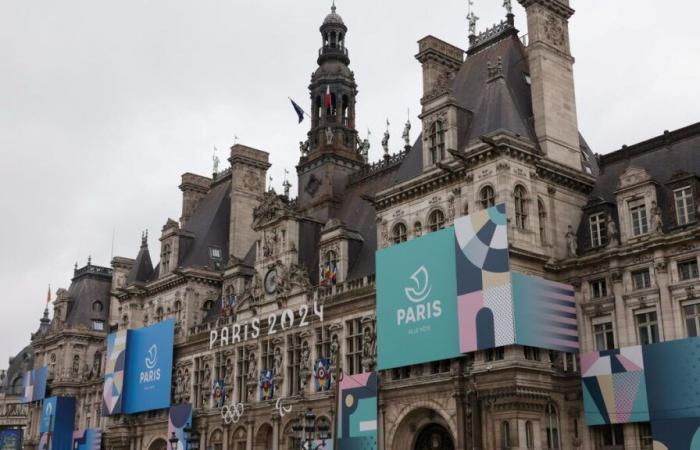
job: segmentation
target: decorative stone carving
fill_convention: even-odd
[[[300,141],[299,144],[300,152],[302,157],[304,157],[308,156],[309,148],[310,145],[308,140],[306,141]]]
[[[652,201],[652,205],[650,213],[650,218],[651,230],[652,234],[663,234],[663,223],[661,214],[661,210],[655,201]]]
[[[575,257],[577,252],[577,246],[576,235],[571,225],[569,225],[568,230],[565,235],[567,247],[567,257]]]
[[[275,347],[273,359],[273,374],[276,379],[282,377],[283,373],[283,358],[281,348],[279,347]]]
[[[606,223],[609,246],[614,247],[619,246],[620,242],[619,241],[619,234],[617,226],[615,221],[610,214],[609,216],[608,214]]]
[[[292,264],[287,268],[279,259],[276,264],[277,270],[277,293],[285,297],[289,296],[294,290],[300,290],[303,292],[309,292],[312,286],[310,280],[307,270],[303,266],[296,264]]]
[[[560,18],[550,12],[545,19],[544,30],[546,40],[555,47],[560,50],[565,50],[567,41],[566,29]]]
[[[261,190],[261,182],[260,178],[256,172],[252,170],[247,170],[242,178],[243,182],[243,186],[250,191],[257,192]]]
[[[330,351],[330,355],[331,363],[334,365],[338,363],[337,359],[340,348],[340,346],[338,340],[338,336],[339,335],[335,334],[331,337]]]
[[[455,218],[456,213],[455,206],[455,196],[453,195],[449,195],[448,198],[447,214],[447,218],[448,222],[452,222]]]
[[[310,347],[308,341],[304,340],[302,344],[301,358],[300,363],[300,392],[303,394],[305,392],[309,377],[311,376],[312,370],[311,356]]]
[[[288,203],[284,201],[273,191],[268,191],[263,194],[260,204],[253,210],[253,228],[257,230],[264,225],[293,212]]]
[[[253,276],[251,280],[246,287],[241,297],[243,302],[249,302],[253,304],[258,303],[262,297],[263,294],[262,283],[261,279],[257,271]]]
[[[328,145],[332,145],[333,143],[334,136],[333,131],[331,127],[327,127],[325,131],[326,143]]]
[[[364,372],[368,372],[372,371],[375,365],[376,361],[376,335],[373,330],[371,326],[364,327],[363,338],[363,346],[361,362]]]

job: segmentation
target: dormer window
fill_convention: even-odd
[[[209,247],[210,258],[214,260],[221,260],[222,258],[222,252],[221,248],[217,247]]]
[[[430,137],[429,135],[430,145],[429,151],[430,153],[430,164],[434,164],[445,159],[445,133],[443,123],[442,121],[436,121],[432,126],[430,130]]]
[[[682,188],[674,190],[674,198],[676,210],[677,222],[678,225],[685,225],[696,220],[692,190],[690,186],[687,186]]]
[[[161,266],[162,264],[162,273],[164,274],[169,272],[169,268],[171,251],[171,245],[167,244],[163,246],[162,259]]]
[[[92,323],[92,329],[95,331],[104,331],[104,321],[100,320],[93,320]]]
[[[646,206],[643,199],[631,202],[629,204],[632,227],[632,234],[636,237],[648,233],[649,224],[648,223],[648,216]]]
[[[103,306],[101,302],[100,301],[96,301],[92,304],[92,308],[93,312],[98,313],[99,313],[103,312]]]
[[[606,215],[603,213],[599,213],[590,215],[589,220],[591,243],[591,247],[595,248],[603,246],[607,244],[607,234]]]

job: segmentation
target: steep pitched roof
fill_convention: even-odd
[[[77,271],[68,290],[68,295],[70,299],[70,307],[67,313],[66,321],[69,326],[83,325],[91,329],[93,320],[107,322],[110,306],[110,295],[112,279],[112,269],[89,265]]]
[[[153,279],[153,267],[147,243],[147,235],[143,235],[142,240],[141,247],[132,267],[127,276],[126,283],[128,286],[136,283],[145,283]]]

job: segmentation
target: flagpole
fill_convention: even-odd
[[[304,110],[300,107],[302,113],[311,119],[312,117]],[[289,100],[295,104],[297,103],[292,99],[290,98],[292,97],[288,97]]]

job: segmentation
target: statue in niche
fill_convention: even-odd
[[[251,352],[249,356],[249,361],[248,365],[247,378],[249,382],[253,381],[257,381],[257,359],[255,353]]]
[[[327,127],[325,131],[326,142],[328,146],[333,144],[334,135],[333,130],[331,127]]]
[[[567,256],[572,257],[576,256],[577,250],[577,246],[576,235],[571,225],[569,225],[568,230],[565,235],[567,247]]]
[[[384,153],[386,157],[389,153],[389,146],[390,134],[387,126],[387,129],[384,134],[382,141],[382,145],[384,152]]]
[[[663,234],[663,223],[661,214],[661,210],[657,205],[656,201],[652,201],[652,205],[650,213],[650,218],[651,230],[652,234]]]
[[[276,377],[281,377],[283,373],[283,368],[282,363],[283,365],[282,353],[280,347],[276,347],[274,351],[274,360],[273,362],[274,366],[273,371],[273,375]]]
[[[301,359],[300,364],[300,389],[302,396],[305,391],[308,380],[311,374],[311,355],[309,346],[308,341],[304,341],[302,345]]]
[[[407,120],[402,136],[403,139],[406,147],[410,147],[410,135],[411,125],[410,120]]]
[[[616,223],[611,215],[607,215],[607,234],[609,242],[609,245],[614,246],[619,246],[619,236],[617,227]]]
[[[338,336],[334,334],[331,339],[330,350],[330,357],[332,365],[337,363],[337,359],[340,347],[338,340]]]
[[[309,142],[308,140],[306,141],[300,141],[299,144],[300,152],[302,157],[304,157],[308,155],[309,149]]]
[[[363,340],[363,346],[361,363],[363,368],[363,371],[368,372],[372,371],[376,361],[376,336],[371,327],[367,327],[364,329]]]

